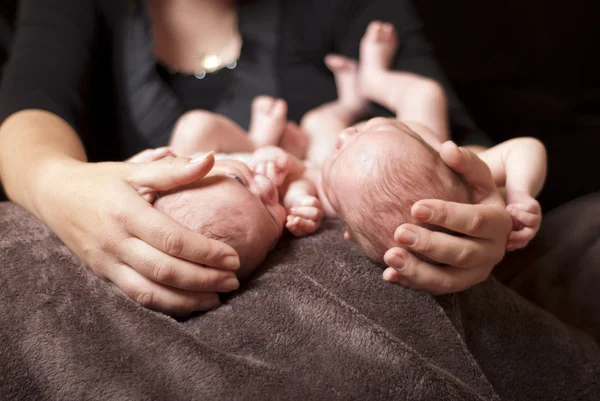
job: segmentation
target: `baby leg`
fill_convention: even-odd
[[[279,145],[280,148],[300,159],[305,159],[306,154],[309,143],[309,138],[306,132],[295,123],[293,122],[288,122],[281,138]]]
[[[269,96],[257,96],[252,103],[250,128],[249,131],[249,137],[257,149],[264,146],[278,146],[283,133],[286,127],[287,121],[287,103],[282,99],[276,99]]]
[[[430,79],[412,73],[390,70],[399,45],[399,41],[395,29],[391,24],[376,21],[371,23],[361,41],[360,53],[359,76],[360,87],[364,96],[371,101],[378,103],[396,113],[397,118],[407,123],[411,122],[427,128],[422,136],[438,138],[434,142],[438,144],[448,138],[448,126],[445,94],[443,88],[436,82]]]
[[[390,70],[392,66],[394,58],[398,50],[399,42],[395,28],[392,24],[375,21],[370,23],[361,41],[360,46],[359,80],[361,88],[367,92],[373,90],[378,92],[385,88],[382,81],[382,72]]]
[[[363,117],[368,113],[368,103],[360,94],[358,86],[358,67],[356,62],[340,55],[328,55],[325,60],[326,65],[333,72],[338,92],[338,100],[328,103],[306,113],[301,122],[301,128],[308,133],[310,141],[306,157],[314,166],[320,166],[333,150],[338,133]]]
[[[232,121],[220,115],[202,110],[195,110],[186,113],[179,119],[174,129],[170,142],[170,146],[177,155],[182,156],[188,156],[196,153],[213,151],[220,153],[253,152],[254,146],[252,142],[241,128]]]

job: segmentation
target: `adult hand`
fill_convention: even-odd
[[[445,142],[440,149],[440,156],[445,163],[459,174],[472,190],[472,204],[463,204],[432,199],[418,201],[412,206],[411,213],[417,220],[463,234],[459,236],[431,230],[412,224],[403,224],[395,231],[394,238],[401,246],[389,249],[384,256],[385,262],[390,266],[384,273],[384,279],[411,288],[439,294],[461,291],[485,280],[504,255],[507,238],[512,226],[511,218],[505,208],[504,202],[495,185],[488,166],[472,152],[463,148],[458,148],[453,142]],[[423,261],[407,250],[415,252],[434,262]]]
[[[237,288],[239,283],[233,271],[239,267],[239,259],[234,249],[222,242],[211,240],[184,227],[152,206],[156,191],[164,191],[202,179],[212,168],[215,157],[211,153],[201,159],[170,158],[148,163],[86,163],[71,161],[56,165],[46,174],[40,197],[44,203],[37,206],[43,219],[56,234],[100,277],[110,281],[130,297],[146,307],[174,315],[184,315],[195,311],[211,309],[219,304],[218,292],[228,292]]]

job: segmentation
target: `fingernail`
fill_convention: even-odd
[[[229,269],[235,270],[239,268],[240,266],[240,262],[239,257],[235,256],[227,256],[221,261],[222,267]]]
[[[239,288],[239,280],[235,277],[229,277],[223,282],[223,286],[226,291],[231,291],[235,290]]]
[[[417,237],[415,233],[410,230],[406,228],[402,227],[399,231],[400,231],[399,235],[397,236],[396,240],[404,244],[409,245],[413,245],[417,242]]]
[[[414,212],[415,217],[421,220],[427,220],[431,219],[433,215],[433,211],[428,207],[424,205],[417,205]]]
[[[393,256],[388,260],[388,264],[395,270],[400,274],[401,270],[405,267],[405,263],[403,258],[397,254],[393,254]]]
[[[211,151],[206,154],[205,155],[196,157],[190,160],[190,164],[197,164],[205,162],[210,156],[214,154],[214,151]]]
[[[383,279],[386,281],[393,281],[395,270],[391,268],[389,268],[385,270],[383,274]]]

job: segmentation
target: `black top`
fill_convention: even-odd
[[[166,144],[176,120],[191,104],[175,85],[167,85],[152,56],[152,42],[146,1],[132,0],[21,0],[18,29],[0,93],[0,121],[22,109],[43,109],[62,117],[81,135],[91,160],[122,159],[142,149]],[[198,86],[196,96],[201,97],[206,108],[231,118],[243,127],[248,127],[251,100],[257,95],[266,94],[284,98],[289,103],[289,119],[298,121],[305,112],[337,97],[333,77],[322,61],[326,54],[336,52],[357,59],[360,40],[369,22],[379,20],[392,22],[399,31],[401,46],[394,68],[430,77],[442,83],[448,92],[452,134],[458,140],[478,130],[449,86],[421,32],[421,24],[409,0],[362,0],[247,0],[240,5],[239,18],[243,45],[238,68],[227,72],[231,82],[223,87],[219,96],[215,96],[208,80]]]

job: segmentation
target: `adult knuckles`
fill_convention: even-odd
[[[161,283],[170,284],[174,283],[177,278],[177,270],[172,266],[168,264],[158,263],[154,263],[150,270],[151,272],[151,277],[150,278],[154,281]]]
[[[466,228],[469,233],[476,233],[480,232],[484,225],[486,220],[483,215],[479,212],[476,212],[471,218],[468,223]]]
[[[198,252],[198,258],[197,262],[204,264],[206,264],[216,258],[216,254],[215,245],[214,241],[208,240],[202,242]]]
[[[172,256],[179,257],[182,255],[184,248],[184,241],[180,234],[175,232],[170,231],[163,234],[161,243],[162,245],[163,251]]]
[[[134,300],[142,306],[146,308],[154,308],[158,305],[155,304],[155,295],[153,291],[149,289],[139,289],[133,297]]]
[[[458,266],[461,266],[468,267],[473,265],[475,260],[476,254],[473,248],[469,246],[464,246],[459,252],[457,256],[457,262]]]

